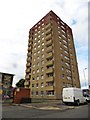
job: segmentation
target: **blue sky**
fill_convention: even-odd
[[[0,57],[0,72],[7,72],[15,74],[13,85],[21,78],[24,78],[25,76],[26,63],[27,47],[28,41],[29,29],[36,23],[51,10],[52,10],[65,22],[72,28],[74,40],[75,47],[76,49],[77,57],[79,72],[80,80],[82,88],[85,88],[85,81],[88,85],[88,81],[90,83],[88,79],[88,1],[90,0],[0,0]],[[86,81],[84,78],[83,71],[84,69]],[[85,71],[84,68],[87,68]]]

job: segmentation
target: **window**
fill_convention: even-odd
[[[38,88],[38,83],[36,83],[36,87]]]
[[[71,80],[71,76],[67,76],[67,78],[66,76],[67,80]]]
[[[38,61],[37,66],[39,66],[39,62]]]
[[[34,87],[34,84],[32,84],[32,87]]]
[[[44,75],[41,75],[41,79],[44,79]]]
[[[33,44],[36,45],[36,42]]]
[[[44,70],[43,66],[41,69],[42,73]]]
[[[37,53],[40,53],[40,50],[38,50]]]
[[[41,91],[41,96],[45,95],[44,94],[44,91]]]
[[[40,43],[40,40],[38,40],[38,43]]]
[[[40,48],[40,45],[38,45],[38,48]]]
[[[44,61],[42,61],[41,63],[43,66],[44,62]]]
[[[39,60],[40,58],[38,55],[37,59]]]
[[[35,74],[35,70],[34,69],[32,73]]]
[[[32,90],[31,94],[34,95],[34,92]]]
[[[36,37],[35,40],[37,39]]]
[[[41,39],[44,40],[44,37]]]
[[[37,31],[37,29],[34,30]]]
[[[35,33],[35,37],[37,34],[38,33]]]
[[[40,27],[41,26],[37,27],[40,28]]]
[[[63,72],[64,68],[62,65],[62,70]]]
[[[42,46],[44,46],[44,43],[42,43]]]
[[[33,54],[36,55],[36,53]]]
[[[44,30],[44,28],[41,29]]]
[[[37,32],[40,33],[40,30]]]
[[[34,61],[36,60],[35,58]]]
[[[62,50],[62,47],[60,47],[60,50]]]
[[[40,38],[40,34],[38,37]]]
[[[39,69],[37,69],[37,73],[39,73]]]
[[[38,91],[36,91],[36,95],[38,95]]]
[[[42,48],[42,51],[44,51],[44,48]]]
[[[42,87],[44,87],[44,83],[42,81],[41,86]]]
[[[39,76],[37,76],[36,79],[39,80]]]
[[[33,49],[36,50],[36,47]]]
[[[44,35],[44,32],[41,34]]]
[[[35,64],[33,64],[33,67],[35,67]]]
[[[44,54],[43,53],[41,57],[44,58]]]
[[[41,25],[44,26],[44,23]]]
[[[62,78],[64,79],[64,74],[62,74]]]

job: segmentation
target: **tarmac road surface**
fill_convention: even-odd
[[[88,105],[84,105],[76,106],[72,109],[68,109],[64,110],[66,109],[62,110],[56,109],[51,110],[46,108],[44,109],[45,108],[41,109],[39,108],[35,109],[37,108],[32,108],[20,106],[17,105],[17,106],[4,105],[2,111],[2,117],[5,118],[88,118]]]

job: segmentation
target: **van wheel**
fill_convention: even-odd
[[[77,99],[76,103],[79,107],[80,104],[80,101],[78,100]]]

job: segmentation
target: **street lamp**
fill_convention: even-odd
[[[86,82],[85,71],[87,68],[84,68],[83,70],[85,82],[85,86],[86,86]]]

